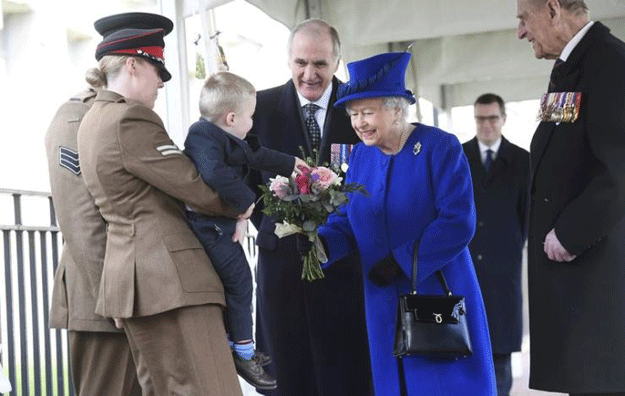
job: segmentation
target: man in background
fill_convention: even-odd
[[[476,233],[469,246],[481,289],[488,320],[498,392],[498,396],[508,396],[512,385],[511,352],[521,351],[522,335],[522,251],[526,240],[529,178],[529,152],[509,142],[501,133],[506,120],[505,104],[501,96],[489,93],[479,96],[474,104],[474,111],[477,133],[475,138],[463,144],[463,148],[469,162],[472,175],[477,218]]]

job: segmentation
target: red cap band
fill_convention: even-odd
[[[142,47],[134,49],[128,49],[118,50],[110,52],[110,54],[123,54],[136,55],[142,52],[150,55],[159,59],[159,60],[163,60],[163,48],[158,46],[153,46],[149,47]]]

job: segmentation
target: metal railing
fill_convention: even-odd
[[[49,310],[54,274],[58,264],[62,239],[60,235],[50,194],[38,192],[0,189],[0,196],[12,198],[14,224],[0,224],[4,262],[3,276],[0,277],[0,290],[3,294],[0,304],[1,329],[3,348],[2,362],[13,387],[12,395],[28,396],[53,395],[73,395],[68,360],[68,353],[65,330],[48,329]],[[39,214],[39,218],[49,218],[49,225],[23,225],[23,209],[24,198],[30,201],[37,200],[47,202],[47,214]]]
[[[75,396],[69,366],[69,355],[66,330],[49,329],[49,310],[54,276],[59,260],[63,241],[57,222],[50,193],[0,189],[0,210],[0,214],[12,208],[13,214],[11,224],[2,224],[6,219],[0,216],[0,229],[2,236],[3,270],[0,274],[0,342],[3,346],[0,360],[13,387],[10,395],[21,396]],[[247,257],[253,268],[256,262],[255,232],[253,230],[243,245]],[[23,220],[25,213],[39,222],[42,218],[46,225],[25,225]],[[28,204],[39,203],[33,207],[23,208],[26,200]]]

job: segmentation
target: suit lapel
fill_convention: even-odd
[[[485,181],[486,175],[486,171],[482,162],[478,144],[477,138],[474,138],[468,142],[467,146],[466,155],[472,170],[473,182],[476,186],[483,187]]]
[[[307,156],[311,156],[311,148],[308,134],[305,128],[303,117],[301,112],[299,99],[293,82],[290,79],[285,85],[277,109],[282,126],[277,129],[291,134],[291,138],[285,138],[281,139],[283,147],[283,152],[300,157],[302,156],[300,148],[301,146]]]
[[[484,182],[485,187],[487,185],[495,178],[504,171],[512,159],[512,155],[511,146],[509,142],[502,135],[502,140],[500,146],[498,150],[497,155],[491,166],[490,173],[489,171]]]

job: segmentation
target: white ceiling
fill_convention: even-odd
[[[292,27],[308,15],[321,17],[337,28],[343,44],[343,57],[347,62],[390,50],[402,50],[407,43],[415,42],[412,49],[416,72],[416,85],[409,71],[408,82],[422,96],[433,102],[437,107],[448,109],[454,106],[471,104],[478,95],[485,92],[497,92],[508,101],[538,99],[545,89],[552,62],[536,60],[528,43],[516,39],[516,0],[247,0],[287,26]],[[587,0],[592,19],[601,21],[609,27],[617,37],[625,38],[625,0]]]

